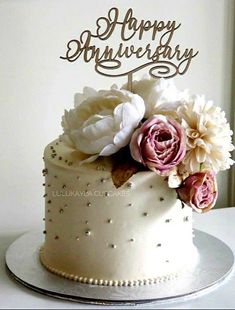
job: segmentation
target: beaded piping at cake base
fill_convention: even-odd
[[[111,286],[132,286],[149,285],[154,284],[161,283],[174,279],[178,277],[178,273],[171,273],[167,275],[159,277],[147,279],[133,280],[118,280],[96,279],[92,278],[77,276],[79,275],[69,274],[67,273],[50,266],[45,262],[44,253],[44,249],[43,245],[40,249],[40,255],[39,255],[42,265],[51,272],[55,274],[63,277],[77,282],[96,285]]]

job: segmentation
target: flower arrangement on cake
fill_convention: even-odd
[[[219,171],[229,169],[234,162],[231,157],[231,153],[234,149],[232,142],[232,132],[222,109],[214,105],[212,101],[206,101],[204,96],[192,95],[186,90],[182,92],[177,89],[172,79],[157,79],[146,78],[133,82],[132,91],[127,90],[127,84],[120,89],[115,85],[109,90],[103,90],[97,91],[91,88],[85,87],[83,93],[75,95],[75,108],[65,112],[62,121],[64,133],[61,138],[69,137],[75,148],[87,156],[80,164],[85,164],[94,161],[100,156],[110,156],[113,162],[112,177],[115,186],[120,187],[135,173],[142,170],[150,170],[161,176],[168,182],[168,186],[176,190],[181,201],[200,213],[206,212],[214,206],[217,198],[217,190],[216,175]]]

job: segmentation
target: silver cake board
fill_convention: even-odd
[[[84,303],[106,305],[134,305],[146,303],[160,303],[186,300],[189,298],[194,298],[208,292],[222,284],[231,271],[234,263],[234,257],[232,251],[225,243],[213,236],[199,230],[195,230],[195,235],[194,242],[200,253],[200,258],[198,264],[185,272],[177,278],[163,283],[149,285],[126,287],[103,286],[86,284],[75,282],[55,275],[46,270],[41,264],[39,260],[39,250],[43,242],[43,235],[39,232],[30,232],[23,235],[11,244],[6,253],[6,265],[10,275],[16,280],[25,286],[33,290],[45,295],[67,300]]]

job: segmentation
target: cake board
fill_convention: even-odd
[[[194,242],[200,253],[200,258],[198,264],[185,272],[177,278],[166,282],[153,285],[148,285],[128,287],[103,286],[86,284],[71,281],[53,274],[46,270],[41,264],[38,256],[39,250],[44,241],[41,232],[29,232],[20,237],[10,245],[6,253],[6,264],[8,272],[16,281],[33,290],[45,295],[67,300],[84,303],[106,305],[134,305],[146,303],[161,303],[178,301],[182,301],[202,295],[214,289],[223,283],[225,279],[232,271],[234,262],[234,257],[232,251],[225,243],[213,236],[199,230],[195,230],[195,235]]]

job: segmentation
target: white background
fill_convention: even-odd
[[[163,0],[124,0],[114,1],[110,0],[94,1],[38,0],[4,1],[0,0],[0,7],[0,138],[1,147],[0,158],[1,163],[0,174],[1,206],[4,215],[13,220],[7,223],[8,229],[12,231],[22,229],[27,230],[41,225],[44,211],[43,198],[43,179],[41,173],[43,166],[42,156],[45,145],[58,136],[61,132],[60,120],[64,109],[72,108],[74,93],[82,90],[83,86],[88,85],[98,88],[106,88],[114,83],[122,84],[126,79],[111,79],[100,76],[94,73],[93,63],[85,64],[80,61],[71,64],[62,60],[58,57],[64,54],[68,40],[78,37],[83,30],[94,27],[96,18],[105,14],[113,6],[117,6],[123,14],[129,6],[133,8],[135,16],[141,19],[160,20],[175,20],[183,24],[177,31],[176,39],[182,46],[191,47],[199,51],[199,55],[193,60],[188,72],[185,76],[176,78],[176,83],[179,88],[189,88],[192,93],[205,94],[208,99],[212,99],[225,110],[228,116],[230,112],[231,96],[231,77],[234,1],[230,0]],[[227,206],[227,173],[222,173],[219,178],[220,192],[218,206]],[[3,220],[1,226],[5,225]]]

